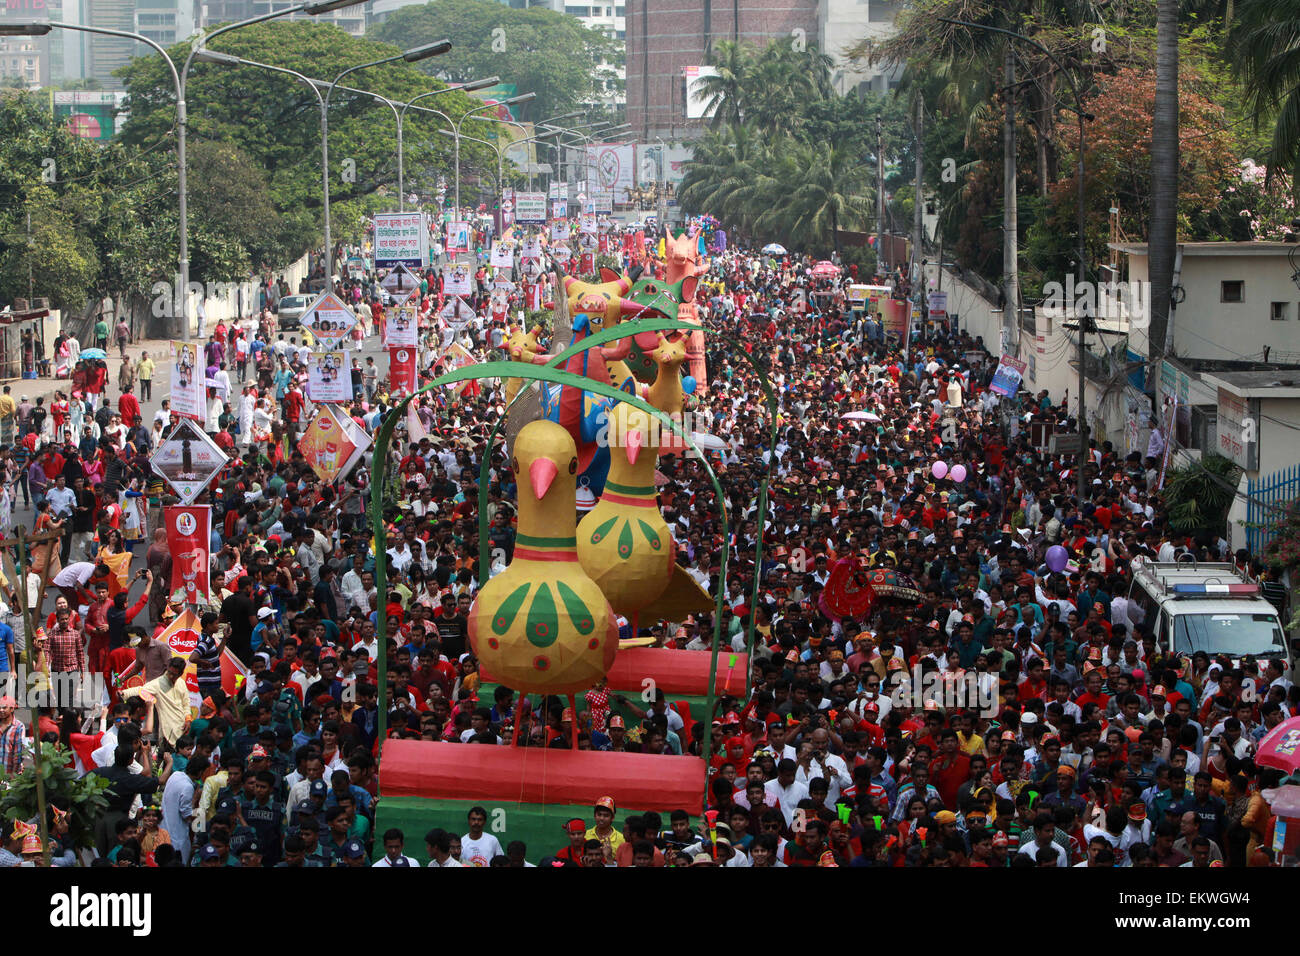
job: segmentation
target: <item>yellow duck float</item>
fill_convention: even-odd
[[[516,439],[511,465],[518,482],[518,526],[513,558],[506,570],[491,578],[478,594],[470,612],[468,628],[471,645],[484,670],[506,686],[525,693],[568,694],[572,708],[574,693],[594,686],[611,668],[619,645],[618,623],[607,599],[579,561],[575,539],[577,450],[569,431],[554,423],[540,419],[523,426]]]
[[[577,526],[577,554],[582,567],[602,591],[614,611],[631,619],[635,635],[640,612],[649,608],[657,618],[679,621],[690,613],[707,610],[714,602],[675,561],[676,545],[658,506],[654,475],[658,454],[659,421],[622,401],[610,411],[610,471],[602,496]]]

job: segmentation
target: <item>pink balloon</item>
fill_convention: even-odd
[[[948,465],[942,461],[938,461],[931,467],[932,474],[935,479],[943,479],[948,473]]]
[[[952,467],[950,474],[950,476],[954,482],[959,483],[964,482],[967,476],[966,468],[962,465],[959,464]]]

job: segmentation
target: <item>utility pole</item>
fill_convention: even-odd
[[[923,239],[923,146],[922,139],[924,102],[919,94],[916,99],[915,140],[916,140],[915,161],[914,228],[912,260],[913,270],[916,274],[918,286],[924,295],[924,284],[917,265],[921,259]]]
[[[1004,86],[1005,105],[1004,128],[1004,252],[1004,278],[1003,351],[1018,356],[1019,303],[1018,262],[1018,229],[1015,106],[1015,66],[1014,49],[1008,39],[1004,57]]]
[[[33,244],[30,207],[26,211],[27,242],[28,248],[28,279],[29,293],[28,297],[29,307],[34,307],[34,289],[32,255]]]
[[[888,265],[888,256],[885,249],[885,214],[883,140],[883,124],[881,116],[877,116],[876,120],[877,142],[877,171],[876,175],[877,197],[877,226],[878,266],[877,271],[883,276],[887,276],[889,272]]]

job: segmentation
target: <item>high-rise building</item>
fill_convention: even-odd
[[[197,0],[200,8],[197,20],[203,30],[223,23],[236,22],[273,12],[284,10],[297,4],[292,0]],[[310,16],[301,12],[290,15],[283,19],[304,19],[319,23],[330,23],[357,37],[365,33],[369,3],[359,3],[353,6],[340,9],[317,16]]]
[[[706,121],[690,87],[706,66],[714,44],[721,40],[737,41],[761,47],[776,41],[815,45],[834,59],[833,82],[840,93],[862,88],[885,91],[897,82],[897,76],[847,62],[844,50],[865,38],[883,39],[893,33],[893,22],[903,0],[668,0],[626,0],[627,74],[628,119],[643,142],[658,136],[678,140],[698,136]]]

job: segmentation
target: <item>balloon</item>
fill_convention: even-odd
[[[1066,549],[1059,545],[1054,545],[1047,550],[1045,557],[1045,562],[1047,566],[1052,572],[1059,573],[1066,567],[1068,560],[1068,553]]]
[[[965,481],[967,474],[965,467],[959,464],[952,467],[950,474],[951,479],[956,483],[961,483]]]
[[[696,380],[693,376],[687,375],[682,377],[682,391],[686,394],[693,394],[697,386]]]
[[[937,461],[932,467],[931,471],[934,478],[942,480],[948,473],[948,467],[946,463],[942,461]]]

